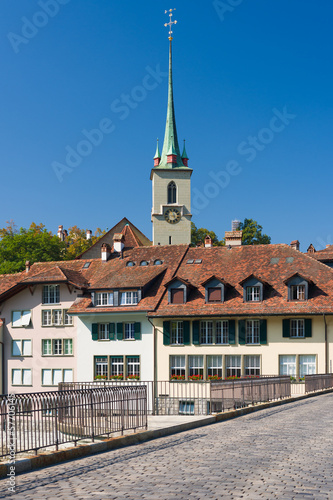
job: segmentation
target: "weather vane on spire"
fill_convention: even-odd
[[[173,21],[172,22],[173,11],[177,10],[175,9],[171,9],[168,11],[169,10],[165,10],[165,14],[168,14],[170,18],[170,19],[169,23],[165,23],[164,25],[165,27],[169,26],[169,38],[170,42],[173,38],[172,35],[173,34],[172,27],[173,24],[177,24],[177,20]]]

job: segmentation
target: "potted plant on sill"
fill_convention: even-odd
[[[185,380],[185,376],[183,375],[171,375],[171,376],[170,380],[173,381],[183,381]]]
[[[114,375],[110,376],[110,380],[122,380],[124,379],[123,374],[118,374],[120,375]]]
[[[94,380],[107,380],[107,376],[105,375],[98,375],[94,377]]]
[[[191,375],[188,377],[190,381],[202,381],[203,379],[203,375],[197,374],[193,374],[195,375]]]
[[[222,380],[222,377],[221,377],[217,375],[209,375],[208,378],[209,381],[217,381]]]
[[[127,378],[127,380],[134,381],[138,381],[140,380],[140,376],[138,375],[128,375]]]

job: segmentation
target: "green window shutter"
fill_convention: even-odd
[[[305,337],[312,337],[312,319],[305,319],[304,321],[305,325],[305,329],[304,334],[305,332]]]
[[[267,320],[265,319],[261,320],[260,321],[260,344],[267,344]]]
[[[229,320],[228,325],[229,340],[229,344],[235,344],[236,342],[235,325],[235,320]]]
[[[142,339],[141,332],[141,323],[139,322],[135,322],[134,325],[135,340],[140,340]]]
[[[163,344],[166,345],[170,345],[170,321],[163,321]]]
[[[188,321],[183,321],[183,339],[184,345],[190,345],[190,322]]]
[[[200,341],[200,321],[196,321],[193,321],[192,325],[193,331],[193,344],[195,345],[199,345]]]
[[[96,341],[97,339],[98,341],[98,324],[92,324],[92,340]]]
[[[115,323],[109,323],[109,340],[115,340]]]
[[[246,331],[245,320],[240,320],[238,323],[238,329],[239,343],[240,345],[244,345],[246,342]]]
[[[283,319],[283,337],[286,338],[290,337],[290,320],[288,319]]]
[[[123,323],[117,323],[117,340],[123,340]]]

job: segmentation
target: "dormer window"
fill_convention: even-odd
[[[253,301],[255,302],[260,301],[260,286],[250,286],[246,287],[246,301],[249,302]]]
[[[173,289],[172,287],[171,292],[171,303],[174,304],[183,304],[184,302],[184,290],[182,289]]]
[[[205,303],[219,303],[224,302],[225,289],[226,283],[222,279],[212,275],[209,279],[202,283],[205,288]]]
[[[162,265],[163,263],[163,261],[158,259],[154,261],[154,265]]]
[[[135,305],[139,303],[138,291],[127,291],[121,293],[121,298],[120,305]]]
[[[174,181],[171,181],[168,185],[168,189],[167,193],[168,197],[168,204],[174,204],[176,203],[177,195],[177,190],[176,185]]]
[[[99,293],[96,293],[96,306],[113,306],[113,293],[111,292],[103,292]]]
[[[253,275],[251,275],[239,283],[243,288],[243,298],[244,302],[260,302],[263,300],[264,282],[259,279]]]
[[[304,301],[308,300],[309,285],[313,285],[313,282],[297,273],[287,279],[283,282],[288,286],[288,300],[293,301]]]
[[[149,264],[149,262],[144,260],[140,262],[140,266],[148,266]]]
[[[134,267],[135,266],[135,262],[132,261],[128,261],[126,265],[128,267]]]

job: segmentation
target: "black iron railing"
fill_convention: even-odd
[[[143,428],[147,428],[147,388],[143,385],[112,386],[88,388],[75,390],[67,390],[26,394],[0,395],[0,423],[1,427],[0,448],[0,456],[12,455],[33,450],[37,453],[38,449],[54,446],[57,450],[60,444],[79,441],[85,438],[95,439],[100,436],[109,436],[114,433]]]
[[[212,413],[224,411],[228,409],[235,408],[233,409],[244,407],[249,405],[283,398],[291,396],[291,382],[289,376],[281,376],[279,377],[270,377],[217,381],[211,382],[210,399],[210,408]]]
[[[333,388],[333,374],[318,374],[316,375],[306,375],[305,378],[305,393],[306,393],[323,390],[326,389]]]

